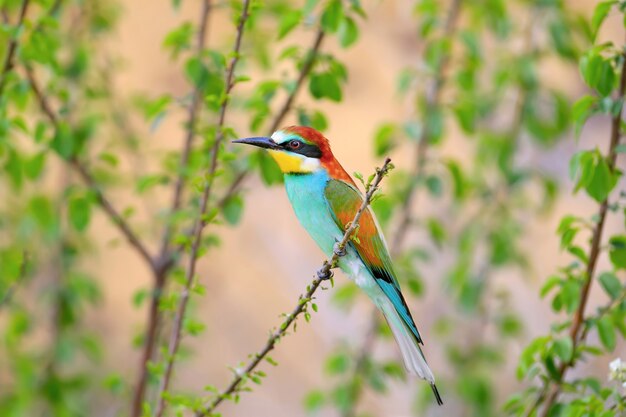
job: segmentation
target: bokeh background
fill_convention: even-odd
[[[192,303],[193,315],[206,324],[206,331],[195,337],[184,336],[185,359],[177,363],[173,384],[179,392],[198,392],[208,383],[222,388],[233,376],[229,366],[236,367],[264,344],[269,331],[281,321],[281,314],[290,311],[325,257],[297,222],[281,184],[267,187],[255,172],[244,182],[245,210],[236,228],[225,224],[209,226],[219,235],[221,246],[208,252],[198,263],[198,275],[208,294]],[[330,126],[325,132],[336,156],[348,172],[370,173],[382,160],[375,156],[372,137],[382,122],[401,123],[415,113],[415,105],[397,92],[398,74],[407,67],[420,66],[424,45],[416,30],[415,4],[410,1],[363,1],[368,18],[360,21],[360,38],[350,49],[342,49],[335,38],[326,38],[322,47],[344,63],[350,75],[343,89],[343,102],[316,101],[304,92],[297,103],[313,106],[326,114]],[[588,217],[596,211],[598,204],[582,193],[572,194],[573,182],[568,174],[569,158],[581,148],[606,147],[610,126],[606,118],[592,118],[577,140],[570,130],[563,139],[548,148],[529,145],[528,135],[523,133],[514,159],[516,164],[533,167],[556,178],[560,191],[550,211],[527,213],[520,221],[522,236],[519,243],[528,260],[528,268],[501,268],[491,273],[493,304],[504,303],[522,319],[523,331],[506,346],[505,363],[496,377],[499,404],[525,384],[514,377],[519,353],[533,337],[548,333],[554,317],[549,300],[537,297],[544,279],[571,261],[571,256],[560,248],[556,229],[560,219],[566,212]],[[263,366],[269,376],[252,393],[243,393],[239,404],[226,403],[222,408],[223,416],[304,416],[303,401],[312,389],[328,389],[335,381],[325,370],[325,360],[340,344],[361,344],[370,324],[370,301],[360,296],[348,311],[331,301],[334,288],[316,293],[319,311],[282,341],[272,355],[280,366]],[[100,336],[103,354],[92,374],[104,381],[112,373],[134,382],[140,353],[133,341],[145,326],[147,303],[135,307],[132,299],[151,285],[151,273],[101,212],[95,208],[87,236],[88,253],[81,258],[79,265],[97,279],[103,295],[97,305],[84,311],[83,325]],[[199,1],[183,1],[175,12],[169,1],[131,0],[117,2],[118,25],[91,56],[113,57],[112,85],[120,102],[128,102],[139,91],[153,97],[165,94],[180,98],[189,93],[189,84],[181,72],[181,65],[164,52],[161,39],[180,22],[197,20]],[[419,264],[424,290],[420,297],[409,296],[409,303],[425,340],[425,352],[434,373],[443,380],[455,379],[456,369],[447,360],[441,328],[442,319],[463,322],[464,314],[455,307],[446,277],[455,261],[452,241],[436,249],[420,229],[409,231],[405,246],[426,246],[432,253],[430,260]],[[179,104],[155,126],[132,114],[128,121],[146,146],[133,162],[121,162],[120,171],[156,169],[165,151],[179,149],[184,136],[185,111]],[[424,386],[422,381],[412,378],[390,381],[386,395],[367,390],[360,407],[373,415],[402,417],[415,414],[414,394]],[[539,73],[543,83],[564,92],[572,101],[587,91],[576,66],[553,59],[540,63]],[[428,155],[431,160],[453,159],[470,162],[476,146],[454,122],[446,123],[445,141]],[[152,193],[149,200],[139,204],[132,189],[112,189],[111,194],[119,206],[137,205],[137,224],[162,210],[169,200],[171,189],[165,186]],[[437,215],[447,226],[465,214],[454,210],[449,199],[423,196],[415,200],[413,212],[417,218]],[[231,12],[218,6],[211,16],[207,37],[212,46],[228,48],[234,37]],[[127,404],[94,389],[89,416],[125,415]],[[46,290],[47,271],[41,270],[15,296],[35,304]],[[388,153],[397,167],[407,169],[415,162],[415,145],[407,140]],[[582,363],[574,372],[607,378],[609,356]],[[284,63],[263,71],[244,60],[243,69],[252,79],[285,73]],[[621,17],[610,15],[600,37],[619,40],[623,31]],[[375,345],[374,357],[398,359],[399,352],[392,340],[387,339]],[[590,17],[596,2],[589,0],[570,0],[563,2],[573,12]],[[426,415],[441,416],[466,415],[461,404],[451,400],[444,409],[429,408]],[[243,112],[234,112],[226,117],[239,135],[252,135]],[[545,37],[539,18],[533,30],[532,15],[520,12],[517,23]],[[309,45],[314,32],[302,29],[289,36],[289,43]],[[49,169],[47,183],[53,188],[66,173],[57,163]],[[600,287],[593,286],[589,305],[591,309],[607,300]],[[469,319],[457,342],[461,348],[478,326]],[[139,229],[153,249],[159,243],[148,223]],[[625,228],[622,219],[610,214],[605,229],[615,231]],[[44,326],[32,343],[46,343],[48,336]],[[491,323],[479,331],[487,338],[496,334]],[[443,90],[442,101],[452,105],[456,97]],[[494,123],[507,123],[508,112],[501,111]],[[347,278],[338,271],[334,284],[341,287]],[[339,415],[333,408],[324,408],[317,415]],[[601,256],[599,269],[608,269],[608,258]],[[292,112],[283,125],[299,123]],[[3,202],[12,190],[0,187]],[[615,351],[617,357],[626,347],[621,341]],[[244,53],[250,53],[255,47],[244,42]],[[445,402],[448,395],[445,381],[441,390]],[[488,62],[491,53],[487,47],[483,55]],[[513,39],[510,49],[522,47]],[[538,189],[534,198],[541,200],[543,193]],[[241,84],[242,91],[249,91],[251,85]],[[460,22],[470,18],[461,13]]]

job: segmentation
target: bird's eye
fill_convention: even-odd
[[[289,142],[289,147],[292,149],[297,149],[301,147],[301,142],[297,140],[293,140]]]

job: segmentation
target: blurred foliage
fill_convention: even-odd
[[[282,175],[267,154],[234,149],[221,143],[245,132],[268,134],[292,111],[300,123],[323,131],[337,121],[317,108],[318,101],[343,102],[351,70],[340,60],[344,50],[358,44],[373,18],[360,0],[253,1],[241,33],[236,33],[243,2],[198,2],[198,21],[185,21],[166,31],[161,50],[178,68],[188,90],[180,95],[162,90],[118,92],[114,81],[125,65],[108,45],[124,12],[123,4],[107,0],[0,0],[0,256],[0,416],[71,416],[95,415],[93,404],[107,404],[98,415],[155,415],[155,400],[169,360],[189,360],[188,349],[168,358],[169,326],[188,293],[192,304],[184,311],[183,332],[188,337],[202,333],[206,325],[195,314],[195,303],[207,294],[199,278],[186,285],[194,221],[204,224],[198,256],[219,248],[220,238],[214,224],[237,225],[246,206],[240,187],[246,176],[256,172],[267,186],[282,182]],[[390,243],[401,285],[413,298],[440,290],[446,295],[449,314],[433,323],[427,339],[429,355],[444,357],[448,368],[435,370],[446,407],[468,416],[611,416],[626,411],[624,362],[612,361],[609,380],[583,374],[566,378],[568,370],[591,356],[609,358],[626,334],[626,231],[605,229],[605,217],[626,215],[617,156],[623,154],[624,46],[598,37],[607,16],[624,14],[626,2],[600,1],[591,16],[579,16],[558,0],[419,0],[413,3],[415,64],[398,73],[396,97],[413,110],[406,120],[382,121],[373,134],[372,147],[377,157],[403,152],[413,153],[414,166],[395,169],[385,186],[386,196],[373,204]],[[154,275],[154,281],[128,301],[150,313],[134,344],[148,357],[135,368],[146,375],[145,384],[103,368],[103,342],[84,323],[101,301],[100,276],[87,275],[85,265],[95,255],[90,230],[95,211],[102,212]],[[571,211],[557,227],[562,249],[571,254],[571,261],[543,281],[540,294],[556,313],[548,334],[526,341],[524,314],[514,308],[510,282],[501,281],[503,271],[526,275],[535,267],[523,249],[528,223],[551,210],[559,193],[571,191],[534,160],[582,134],[590,117],[612,132],[600,146],[569,155],[572,191],[587,194],[599,207],[593,217]],[[389,331],[374,312],[365,333],[340,341],[322,370],[331,382],[304,398],[304,407],[311,415],[331,407],[344,416],[370,416],[366,394],[385,395],[407,377],[398,359],[376,355],[376,344],[391,342]],[[167,414],[188,415],[215,398],[219,388],[207,384],[202,395],[166,389]],[[160,148],[144,138],[171,117],[183,117],[178,150]],[[581,98],[544,75],[545,65],[555,65],[565,74],[579,74],[589,91]],[[202,39],[209,13],[225,17],[232,23],[230,33],[207,46]],[[332,293],[339,307],[350,309],[361,296],[353,284],[340,284]],[[428,385],[419,383],[415,396],[414,414],[436,413]],[[450,261],[437,279],[442,288],[428,288],[422,274],[444,256]],[[592,311],[584,310],[591,285],[605,291],[606,304]],[[263,380],[266,373],[257,370],[227,399],[234,400]],[[238,34],[244,39],[231,86],[227,78]],[[514,375],[509,362],[512,344],[525,345]],[[611,266],[601,270],[596,267],[599,255],[606,254]],[[449,150],[450,137],[463,136],[459,149]],[[210,188],[206,212],[200,213],[205,188]],[[230,112],[240,116],[241,125],[230,125]],[[502,379],[524,384],[519,393]],[[438,210],[416,210],[429,200]],[[330,54],[321,40],[340,46]],[[297,95],[308,96],[312,105],[301,105]],[[225,120],[219,112],[230,102]],[[173,14],[183,1],[173,0]],[[298,34],[313,41],[303,45]],[[171,203],[159,197],[173,194]]]

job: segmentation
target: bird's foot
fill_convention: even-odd
[[[339,242],[335,242],[334,246],[333,247],[333,253],[339,257],[342,257],[346,255],[346,248],[341,246]]]
[[[327,269],[324,267],[317,271],[317,277],[322,280],[328,280],[332,278],[334,274],[332,270],[331,269]]]

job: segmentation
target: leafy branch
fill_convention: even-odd
[[[225,119],[228,106],[230,93],[235,84],[234,79],[235,68],[240,58],[240,50],[244,31],[244,27],[249,15],[250,0],[245,0],[243,4],[241,14],[238,21],[236,38],[232,53],[232,57],[226,74],[225,93],[221,106],[217,126],[217,135],[211,151],[211,159],[204,188],[201,199],[199,214],[195,221],[193,232],[193,239],[186,274],[186,282],[181,294],[169,342],[166,367],[158,392],[157,400],[156,417],[161,417],[165,409],[165,395],[170,382],[176,356],[180,342],[183,323],[190,292],[195,276],[195,270],[200,250],[203,230],[207,223],[208,207],[218,163],[218,154],[225,135]]]
[[[412,221],[412,209],[416,196],[417,187],[424,177],[424,173],[427,157],[428,148],[432,139],[430,129],[423,128],[417,140],[416,157],[411,180],[409,186],[406,197],[403,201],[401,208],[401,217],[392,242],[391,246],[397,250],[401,247],[409,229]],[[426,101],[424,113],[424,119],[431,117],[433,113],[441,106],[441,96],[444,86],[447,81],[451,54],[444,54],[441,59],[435,72],[435,76],[428,88],[425,99]],[[453,0],[448,13],[444,26],[443,39],[452,39],[457,29],[458,18],[463,0]]]
[[[129,243],[140,255],[153,270],[154,268],[153,259],[148,250],[145,244],[136,234],[108,197],[104,193],[87,167],[75,154],[69,158],[65,160],[78,174],[81,179],[85,184],[94,194],[98,203],[114,225],[118,228],[119,232],[126,238]],[[60,121],[56,113],[44,93],[32,69],[25,65],[25,71],[32,90],[39,106],[50,122],[55,130],[59,131],[60,127]]]
[[[286,98],[273,120],[268,131],[268,135],[273,134],[282,124],[287,115],[292,108],[296,98],[304,83],[313,68],[321,47],[323,39],[325,38],[325,31],[321,26],[317,31],[313,44],[309,51],[305,60],[302,65],[295,84]],[[236,176],[231,185],[220,201],[220,207],[238,192],[246,177],[250,174],[250,170],[242,170]]]
[[[584,322],[585,311],[598,260],[601,250],[601,241],[609,204],[607,195],[600,205],[597,216],[598,220],[593,227],[591,245],[588,255],[583,284],[579,298],[579,303],[568,332],[574,351],[579,344],[583,342],[587,334],[586,330],[580,333]],[[610,142],[608,156],[608,165],[611,172],[615,171],[615,166],[617,154],[616,149],[619,144],[622,119],[623,101],[626,91],[626,53],[621,53],[621,73],[618,94],[619,110],[614,113],[611,120]],[[535,403],[526,414],[530,416],[545,398],[545,405],[540,416],[547,417],[553,405],[561,392],[562,384],[568,370],[574,367],[576,362],[573,356],[570,361],[562,363],[558,370],[558,378],[553,385],[549,379],[543,387]]]
[[[167,275],[173,264],[173,258],[170,252],[170,243],[173,230],[173,224],[170,220],[167,224],[162,238],[161,247],[158,255],[154,262],[155,270],[153,288],[148,315],[146,338],[141,357],[138,381],[134,390],[132,406],[132,416],[137,417],[141,415],[148,377],[148,363],[152,359],[157,341],[157,336],[161,315],[159,311],[159,301],[164,289]],[[185,140],[179,163],[179,171],[174,188],[170,210],[170,213],[174,213],[180,208],[186,177],[186,168],[188,164],[194,139],[196,134],[196,122],[202,99],[202,89],[200,85],[196,85],[193,90],[191,103],[188,110]],[[200,58],[205,49],[208,24],[211,8],[211,0],[203,0],[202,7],[199,19],[199,30],[197,36],[196,56]]]
[[[340,257],[345,255],[345,249],[350,240],[353,233],[357,230],[361,216],[368,207],[383,178],[393,167],[390,159],[387,157],[382,167],[377,169],[374,178],[366,186],[367,191],[362,203],[350,225],[346,230],[341,240],[337,244],[332,257],[324,262],[321,268],[317,271],[316,278],[308,285],[305,293],[299,297],[297,305],[281,324],[278,329],[271,334],[264,347],[257,353],[253,355],[252,361],[241,371],[236,373],[234,378],[225,390],[218,394],[216,398],[196,413],[196,417],[211,415],[223,401],[230,398],[241,390],[240,386],[250,379],[258,378],[258,374],[254,375],[255,369],[267,356],[286,333],[289,328],[299,315],[307,312],[307,308],[320,284],[325,280],[332,277],[332,269],[337,267]]]

